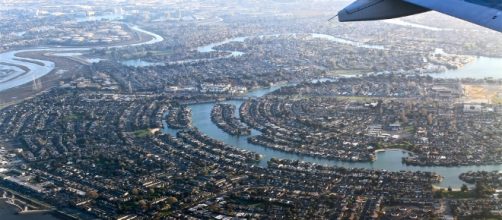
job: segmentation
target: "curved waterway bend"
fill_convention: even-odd
[[[226,39],[222,41],[209,44],[201,46],[196,48],[196,51],[200,53],[221,52],[225,52],[229,54],[227,55],[218,57],[197,59],[188,59],[175,61],[163,62],[150,62],[139,59],[135,59],[127,60],[120,62],[124,65],[134,67],[162,66],[169,65],[182,64],[204,62],[243,56],[247,53],[235,50],[229,50],[217,49],[217,47],[230,43],[235,42],[244,42],[248,39],[261,39],[267,37],[294,36],[301,35],[294,33],[287,33],[285,34],[272,34],[266,35],[248,36],[238,37]],[[378,45],[373,45],[360,42],[337,37],[330,35],[324,34],[312,33],[310,34],[303,34],[311,39],[318,39],[325,40],[340,44],[343,44],[355,47],[368,49],[385,50],[384,46]]]
[[[293,33],[289,33],[287,34],[282,34],[262,35],[254,36],[238,37],[229,39],[219,42],[210,44],[203,46],[197,48],[197,51],[203,53],[218,51],[222,51],[220,50],[214,49],[219,46],[227,44],[233,42],[243,42],[248,39],[255,38],[273,37],[286,36],[295,36],[299,34]],[[331,41],[337,43],[344,44],[356,47],[363,48],[371,49],[384,50],[384,46],[378,45],[373,45],[341,38],[330,35],[324,34],[314,33],[309,34],[305,34],[309,37],[313,39],[321,39]],[[230,52],[237,56],[245,53],[238,51],[225,51]]]
[[[222,141],[227,144],[243,149],[263,155],[263,159],[259,162],[261,166],[266,166],[268,160],[275,158],[298,160],[320,164],[350,168],[378,169],[392,171],[423,171],[434,172],[444,177],[443,181],[438,185],[442,187],[453,187],[458,188],[465,183],[458,178],[461,173],[469,171],[502,171],[502,165],[464,166],[449,167],[439,166],[432,166],[428,167],[418,166],[410,166],[402,163],[402,158],[408,156],[410,152],[397,149],[376,152],[377,160],[370,162],[348,162],[336,160],[323,159],[276,150],[247,142],[247,137],[241,137],[229,135],[217,127],[210,119],[210,112],[215,103],[191,104],[193,119],[193,125],[210,137]],[[455,70],[450,70],[444,73],[430,74],[434,77],[441,78],[484,78],[488,77],[497,78],[502,78],[502,59],[496,58],[478,57],[475,61],[462,68]],[[318,38],[332,41],[337,43],[348,44],[357,47],[384,50],[383,46],[365,44],[334,37],[334,36],[318,34],[312,34],[312,38]],[[244,42],[248,37],[231,39],[197,48],[199,52],[209,52],[216,51],[215,47],[232,42]],[[248,96],[253,97],[260,97],[280,87],[272,87],[268,88],[255,90],[249,93]],[[227,101],[226,103],[234,104],[238,109],[243,101]],[[167,128],[166,133],[175,134],[176,130]],[[258,135],[259,131],[253,130],[251,135]]]
[[[192,110],[192,122],[195,127],[203,133],[214,139],[222,141],[227,144],[253,152],[261,154],[263,157],[259,165],[265,167],[271,158],[276,158],[305,161],[325,165],[349,168],[354,168],[375,169],[393,171],[423,171],[434,172],[444,177],[442,182],[437,186],[459,188],[464,183],[458,177],[461,173],[469,171],[498,171],[502,170],[502,165],[467,166],[449,167],[437,166],[431,167],[409,166],[402,163],[402,158],[408,156],[409,152],[402,150],[389,150],[377,152],[377,160],[370,162],[348,162],[336,160],[324,159],[290,153],[273,149],[258,145],[252,144],[247,142],[247,136],[243,136],[239,137],[230,135],[219,128],[211,121],[210,116],[211,110],[215,103],[190,104],[189,106]],[[269,93],[281,87],[279,86],[269,88],[259,89],[250,92],[247,96],[254,97],[259,97]],[[232,100],[224,102],[235,105],[238,109],[243,101]],[[172,135],[176,135],[177,130],[165,127],[164,131]],[[259,131],[253,130],[251,135],[258,135]]]
[[[133,30],[151,36],[151,39],[147,41],[138,43],[112,46],[88,47],[64,47],[42,48],[26,49],[1,53],[0,54],[0,65],[5,69],[8,67],[16,72],[0,78],[0,91],[6,90],[12,88],[28,83],[49,73],[55,68],[55,64],[53,62],[44,60],[21,57],[16,55],[20,53],[46,51],[50,52],[87,51],[92,49],[115,48],[121,48],[153,44],[165,40],[162,36],[142,29],[137,26],[126,24]],[[72,53],[66,53],[70,57]]]
[[[477,57],[476,61],[470,63],[459,69],[455,70],[448,70],[442,73],[432,74],[430,75],[436,78],[469,78],[478,79],[491,78],[498,79],[502,78],[502,58],[481,57]]]

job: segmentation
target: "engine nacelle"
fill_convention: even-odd
[[[429,11],[429,9],[409,3],[399,0],[357,0],[339,12],[338,15],[339,21],[343,22],[346,21],[358,21],[373,20],[388,19],[406,16],[420,13],[424,12]]]

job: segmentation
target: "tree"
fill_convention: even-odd
[[[161,209],[164,210],[170,210],[171,209],[171,205],[167,204],[165,204],[165,206]]]
[[[420,110],[420,114],[423,116],[427,116],[427,109],[425,108],[421,108]]]
[[[166,199],[166,203],[171,205],[179,201],[177,199],[176,197],[171,197],[173,196],[169,197]]]
[[[495,192],[495,190],[485,184],[479,181],[475,183],[477,184],[476,185],[474,191],[476,195],[478,198],[482,198],[485,197],[485,196]]]
[[[400,118],[403,123],[407,123],[408,121],[408,117],[407,119],[406,112],[405,111],[401,111],[400,116]]]
[[[134,195],[138,195],[139,194],[139,190],[136,188],[132,189],[132,192],[130,192]]]
[[[90,191],[87,193],[90,198],[95,199],[99,197],[99,193],[98,195],[97,191],[93,190],[94,191]]]
[[[463,184],[461,187],[461,191],[463,192],[467,192],[468,190],[468,188],[466,184]]]
[[[433,115],[432,114],[428,114],[427,119],[428,124],[431,125],[433,124]]]
[[[32,180],[31,178],[31,182],[34,183],[41,183],[42,181],[41,177],[38,175],[36,175]]]
[[[138,203],[139,208],[143,210],[146,210],[148,208],[147,204],[145,200],[140,200]]]
[[[434,197],[436,198],[440,198],[438,199],[443,198],[444,194],[443,196],[444,191],[445,190],[441,188],[440,190],[434,192]]]
[[[457,118],[453,117],[450,122],[450,130],[456,131],[457,129],[456,125],[457,123],[456,119]]]
[[[203,167],[205,168],[202,168],[201,174],[205,176],[207,176],[209,173],[209,168],[207,167]]]
[[[227,207],[226,213],[227,212],[226,214],[229,215],[234,215],[234,210],[232,206],[230,205],[228,206]]]

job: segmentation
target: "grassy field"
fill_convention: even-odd
[[[150,136],[152,134],[150,130],[148,129],[144,129],[140,130],[137,130],[133,132],[134,135],[139,138],[144,138]]]

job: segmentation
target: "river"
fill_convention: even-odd
[[[274,157],[277,158],[306,161],[319,164],[352,168],[378,169],[392,171],[426,171],[435,172],[444,177],[442,182],[437,186],[446,187],[450,186],[455,187],[459,187],[464,183],[458,177],[462,172],[479,170],[490,171],[502,170],[502,165],[467,166],[451,167],[436,166],[430,167],[412,166],[406,165],[402,163],[402,158],[407,156],[408,152],[401,150],[390,150],[377,152],[377,160],[370,162],[348,162],[336,160],[324,159],[300,155],[272,149],[258,145],[252,144],[247,142],[247,136],[233,136],[228,134],[216,126],[210,119],[210,114],[214,103],[205,103],[201,104],[193,104],[189,106],[192,110],[193,125],[203,133],[210,137],[221,141],[232,146],[261,154],[263,157],[259,165],[266,167],[267,161]],[[271,88],[259,89],[250,92],[247,96],[254,97],[260,97],[276,89],[280,88],[280,86],[276,86]],[[235,105],[237,108],[244,102],[234,100],[224,102]],[[177,130],[165,127],[164,132],[175,135]],[[259,131],[252,130],[251,136],[259,135]]]
[[[200,53],[221,52],[225,52],[229,54],[227,55],[213,58],[191,59],[175,61],[165,62],[150,62],[139,59],[135,59],[127,60],[120,62],[124,65],[134,67],[162,66],[168,65],[179,64],[193,63],[211,61],[219,59],[223,59],[243,56],[247,53],[235,50],[227,50],[217,49],[217,47],[230,43],[235,42],[244,42],[249,39],[253,39],[269,37],[291,36],[295,36],[300,35],[295,33],[287,33],[285,34],[278,34],[262,35],[252,36],[238,37],[227,39],[222,41],[201,46],[196,48],[196,51]],[[385,50],[385,47],[380,45],[373,45],[337,37],[330,35],[324,34],[313,33],[304,35],[312,39],[320,39],[330,41],[335,43],[348,45],[360,48],[380,50]]]
[[[408,156],[409,152],[402,150],[389,150],[377,152],[377,160],[370,162],[349,162],[317,158],[290,153],[272,149],[258,145],[252,144],[247,142],[247,136],[241,137],[229,135],[216,126],[210,119],[210,113],[214,103],[204,103],[189,105],[192,110],[193,125],[201,131],[210,137],[221,141],[232,146],[261,154],[263,158],[260,162],[260,166],[266,166],[268,160],[275,157],[276,158],[306,161],[319,164],[352,168],[378,169],[392,171],[427,171],[437,173],[444,177],[442,182],[437,186],[458,188],[465,183],[458,178],[461,173],[469,171],[502,171],[502,165],[466,166],[449,167],[439,166],[424,167],[422,166],[410,166],[402,163],[402,158]],[[488,77],[497,78],[502,78],[502,59],[496,58],[478,57],[475,61],[462,68],[455,70],[450,70],[444,73],[430,74],[434,77],[443,78],[484,78]],[[332,41],[336,43],[346,44],[358,47],[383,50],[384,46],[374,45],[370,45],[362,43],[334,37],[329,35],[315,34],[311,37]],[[198,48],[198,52],[209,52],[216,51],[215,47],[232,42],[242,42],[250,37],[241,37],[227,40]],[[282,86],[275,86],[273,87],[254,90],[249,92],[248,97],[260,97],[269,93]],[[235,105],[238,109],[243,102],[241,101],[226,101],[227,103]],[[176,134],[177,130],[165,127],[165,132],[174,135]],[[260,131],[252,130],[251,136],[258,135]]]

